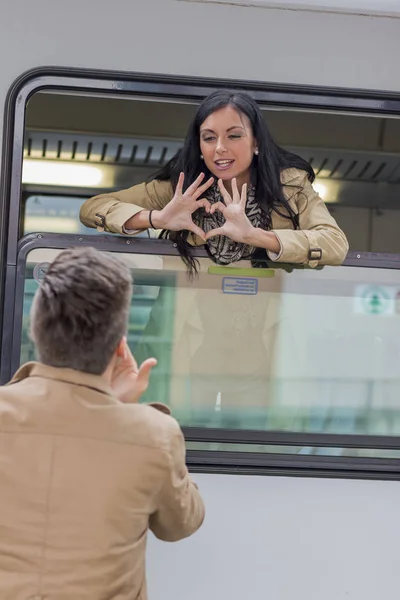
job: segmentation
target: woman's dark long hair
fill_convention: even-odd
[[[246,93],[227,90],[219,90],[208,96],[200,105],[192,122],[189,127],[183,147],[174,157],[150,179],[165,181],[170,181],[175,191],[180,172],[185,174],[184,191],[198,177],[201,172],[205,173],[205,182],[212,175],[200,157],[200,126],[213,112],[230,105],[249,120],[258,149],[258,155],[254,155],[251,167],[251,181],[255,188],[255,198],[263,211],[267,222],[271,227],[271,212],[274,211],[283,217],[292,221],[294,229],[299,229],[299,216],[292,208],[284,196],[281,181],[281,171],[291,167],[306,171],[311,182],[316,178],[310,163],[300,157],[283,149],[276,144],[272,137],[256,102]],[[177,245],[178,250],[190,273],[197,272],[197,263],[192,254],[193,247],[187,242],[189,231],[163,232],[162,236],[171,238]]]

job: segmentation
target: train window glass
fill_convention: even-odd
[[[400,270],[357,267],[326,267],[317,270],[297,269],[291,272],[261,268],[237,271],[234,267],[220,268],[207,259],[200,259],[201,273],[192,284],[179,257],[138,254],[118,254],[130,266],[135,283],[129,323],[129,344],[139,362],[154,355],[159,361],[143,401],[157,400],[170,405],[176,417],[183,426],[240,430],[400,436],[399,379],[400,333]],[[27,259],[23,299],[23,317],[20,356],[22,363],[35,357],[29,339],[29,310],[33,295],[39,284],[41,272],[58,252],[53,250],[37,249],[30,252]]]
[[[23,225],[23,234],[35,232],[48,232],[72,234],[97,234],[96,230],[84,226],[79,219],[79,210],[85,198],[79,197],[48,195],[41,195],[35,194],[28,196],[25,203],[25,207]]]
[[[99,234],[99,232],[95,229],[84,226],[79,219],[79,215],[80,207],[86,199],[82,197],[55,195],[44,195],[34,194],[27,197],[24,205],[23,234],[42,232],[48,232],[66,234],[81,234],[88,235]],[[140,237],[148,237],[147,232],[137,234]]]
[[[146,284],[146,272],[154,273],[154,277],[163,267],[163,260],[159,257],[137,255],[120,255],[122,260],[126,260],[132,267],[132,271],[135,278],[134,292],[132,299],[128,328],[128,344],[134,352],[147,327],[153,310],[159,307],[163,315],[173,314],[174,310],[173,296],[174,292],[174,286],[167,286],[164,294],[158,299],[160,289],[158,285]],[[40,249],[31,251],[28,256],[26,264],[24,284],[21,337],[20,358],[21,364],[36,359],[35,349],[29,335],[30,311],[33,298],[47,265],[56,257],[58,251]],[[162,348],[160,356],[164,357],[164,348],[168,349],[168,345],[172,337],[172,333],[167,323],[164,338],[157,340],[158,348]],[[145,341],[150,344],[154,341],[151,336],[145,335]],[[138,269],[145,283],[136,277]],[[160,358],[162,365],[168,362],[168,358]],[[165,379],[165,372],[161,377],[161,387]],[[160,375],[161,369],[155,375],[155,381]]]
[[[189,124],[196,110],[196,103],[183,100],[176,101],[142,97],[116,97],[40,92],[33,95],[27,104],[24,153],[23,188],[25,193],[48,194],[56,203],[58,195],[70,198],[74,196],[86,197],[129,187],[146,180],[171,158],[182,145]],[[284,106],[261,106],[265,118],[273,135],[279,144],[307,159],[312,165],[317,176],[315,187],[348,237],[351,250],[400,253],[400,239],[397,233],[400,223],[399,197],[400,189],[400,120],[394,116],[347,114],[331,111],[303,109],[290,109]],[[66,216],[62,216],[66,232],[72,225]],[[60,222],[53,221],[55,231]]]

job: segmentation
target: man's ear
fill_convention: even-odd
[[[126,349],[127,339],[125,335],[119,342],[115,352],[115,356],[118,358],[124,359],[126,355]]]

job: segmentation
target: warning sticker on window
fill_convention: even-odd
[[[222,290],[224,294],[256,295],[258,292],[258,278],[236,277],[224,277],[222,281]]]
[[[33,270],[33,276],[35,280],[39,283],[43,280],[44,276],[50,265],[50,263],[48,262],[44,262],[36,264]]]

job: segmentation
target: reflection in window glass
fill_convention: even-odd
[[[129,343],[138,362],[154,355],[159,361],[144,401],[160,401],[169,404],[182,425],[196,427],[348,434],[400,435],[400,383],[398,358],[400,354],[400,271],[385,269],[343,267],[325,267],[319,270],[296,269],[289,273],[281,269],[255,269],[244,272],[231,267],[218,267],[206,259],[201,259],[201,275],[191,283],[179,257],[126,254],[119,256],[131,266],[135,283],[129,325]],[[51,262],[56,251],[37,250],[30,253],[26,272],[21,362],[33,358],[33,350],[27,336],[29,308],[37,283],[33,278],[33,268],[40,262]]]

